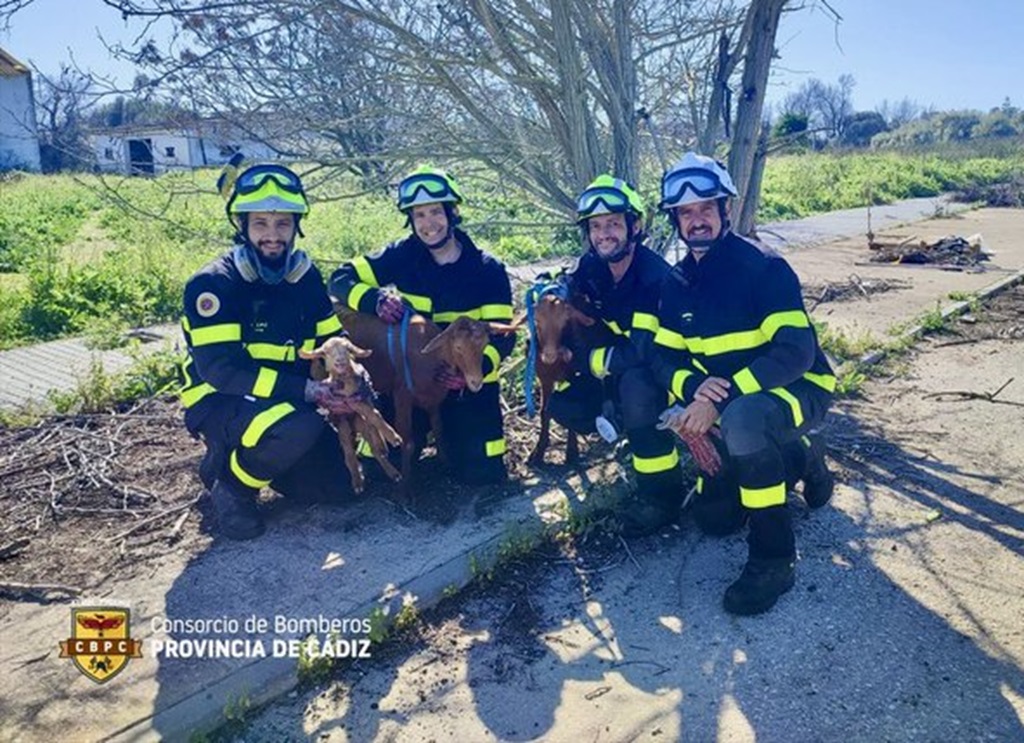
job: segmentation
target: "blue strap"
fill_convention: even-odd
[[[399,347],[398,351],[400,358],[396,358],[396,352],[394,348],[394,325],[387,324],[387,346],[390,359],[393,366],[396,370],[401,369],[403,374],[404,383],[407,390],[413,391],[414,387],[408,355],[408,337],[410,321],[413,313],[410,308],[406,307],[399,325]]]
[[[552,295],[564,301],[568,301],[568,288],[564,282],[539,280],[527,292],[525,296],[526,315],[529,338],[529,348],[524,373],[524,392],[528,417],[533,418],[536,412],[533,394],[537,353],[537,339],[535,319],[535,307],[537,302],[546,295]]]

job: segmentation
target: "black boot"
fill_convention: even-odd
[[[834,488],[834,476],[828,468],[825,459],[825,445],[823,439],[818,435],[811,437],[811,445],[807,452],[807,462],[803,480],[803,497],[808,506],[813,509],[819,508],[827,504],[832,496]]]
[[[264,531],[264,524],[253,495],[245,492],[237,492],[218,478],[209,493],[217,516],[220,533],[233,540],[246,540],[260,536]]]
[[[772,608],[780,596],[791,589],[794,584],[794,558],[749,558],[740,577],[726,589],[723,601],[724,608],[728,613],[745,616],[760,614]]]
[[[680,500],[678,496],[670,497],[635,494],[623,500],[614,514],[614,519],[620,524],[622,536],[630,538],[642,537],[656,533],[673,523],[677,522],[680,515]]]

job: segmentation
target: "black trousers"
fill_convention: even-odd
[[[785,504],[787,491],[802,477],[807,467],[810,442],[807,435],[824,420],[832,398],[829,393],[809,382],[800,381],[792,385],[781,395],[768,391],[744,395],[731,402],[721,414],[721,440],[715,440],[723,459],[723,469],[714,478],[698,477],[698,494],[693,504],[693,514],[698,525],[709,534],[726,534],[738,530],[749,517],[750,528],[748,538],[749,553],[751,558],[790,558],[795,556],[795,544],[790,514]]]
[[[580,434],[595,433],[595,418],[605,412],[610,401],[614,410],[615,426],[628,437],[632,453],[632,465],[636,477],[638,493],[642,496],[662,501],[667,505],[678,505],[682,498],[681,470],[674,437],[670,432],[658,430],[656,426],[660,414],[668,405],[666,391],[656,383],[647,366],[630,369],[620,375],[598,380],[582,373],[574,375],[569,381],[569,386],[553,394],[549,406],[552,418],[570,430]]]
[[[345,464],[335,430],[311,405],[231,397],[222,401],[211,401],[212,406],[196,428],[216,460],[216,477],[236,491],[256,494],[261,487],[269,486],[286,497],[321,502],[345,500],[352,495],[350,476]]]

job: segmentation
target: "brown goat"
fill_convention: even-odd
[[[350,475],[353,489],[357,494],[363,491],[365,483],[362,467],[356,452],[355,435],[361,436],[384,471],[391,479],[397,481],[401,479],[401,475],[387,459],[388,445],[399,446],[403,440],[381,415],[369,400],[359,400],[351,405],[356,411],[347,415],[329,415],[330,419],[337,429],[339,440]],[[322,359],[326,370],[328,383],[337,394],[347,396],[372,394],[369,375],[366,370],[356,359],[367,359],[374,351],[361,348],[344,337],[332,337],[311,352],[299,350],[300,357],[307,359]]]
[[[435,378],[446,363],[462,373],[471,392],[478,392],[483,384],[483,351],[488,342],[490,333],[502,334],[516,331],[514,326],[459,317],[442,331],[432,322],[416,314],[409,321],[405,353],[403,357],[398,326],[393,326],[393,337],[390,349],[388,343],[388,325],[376,316],[339,308],[338,313],[343,326],[355,343],[374,352],[365,362],[375,389],[382,394],[390,394],[394,400],[395,427],[402,439],[401,495],[406,502],[411,502],[410,484],[413,459],[416,453],[413,432],[413,408],[420,408],[427,411],[439,452],[443,456],[440,408],[449,391]],[[407,364],[412,380],[412,389],[407,388],[403,364]]]
[[[588,327],[594,325],[594,320],[566,301],[552,294],[540,297],[534,308],[535,337],[529,340],[537,345],[536,374],[541,386],[541,427],[539,439],[528,460],[530,464],[535,466],[543,463],[545,453],[550,441],[550,419],[549,402],[557,383],[564,381],[569,377],[572,352],[564,342],[575,329],[575,325]],[[567,429],[566,464],[575,462],[579,455],[577,434]],[[524,318],[517,318],[517,324],[521,324]]]

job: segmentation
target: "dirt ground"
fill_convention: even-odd
[[[593,531],[509,565],[496,582],[476,588],[430,612],[419,625],[366,664],[346,667],[325,688],[294,694],[253,717],[238,740],[617,740],[646,738],[720,740],[1019,740],[1024,730],[1024,565],[1024,436],[1024,286],[1018,285],[885,364],[857,398],[841,401],[828,423],[831,465],[841,478],[831,517],[808,513],[794,500],[802,558],[798,588],[771,613],[787,640],[764,640],[765,622],[725,620],[715,605],[724,585],[706,559],[715,542],[696,535],[692,523],[631,545]],[[635,625],[644,621],[697,635],[693,659],[669,641],[658,650]],[[793,656],[793,632],[806,639],[807,654]],[[758,660],[768,668],[741,684],[745,664],[753,675]],[[733,557],[743,554],[740,538],[727,543]]]

